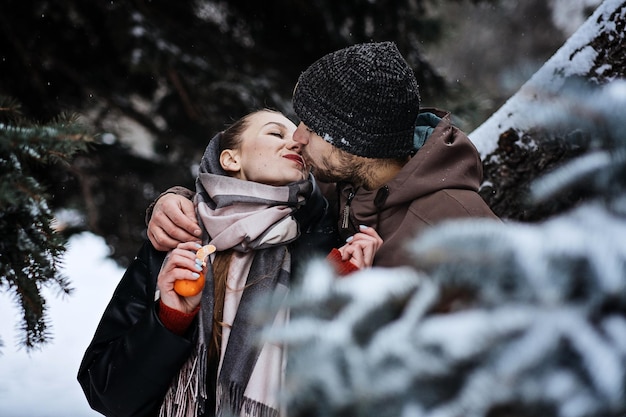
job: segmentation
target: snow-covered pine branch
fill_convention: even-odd
[[[287,328],[271,335],[274,341],[288,343],[290,358],[285,402],[291,417],[537,417],[621,417],[626,415],[626,184],[626,144],[623,84],[615,82],[600,89],[577,91],[585,96],[586,113],[567,114],[577,106],[562,106],[550,123],[571,123],[585,127],[596,151],[567,162],[536,185],[537,195],[548,200],[565,188],[586,187],[595,196],[559,215],[535,224],[486,220],[454,220],[429,229],[409,245],[416,269],[369,269],[340,280],[334,277],[329,267],[314,265],[306,272],[303,285],[295,288],[291,300],[293,316]]]

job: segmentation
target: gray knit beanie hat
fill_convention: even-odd
[[[326,55],[314,63],[300,76],[293,95],[294,111],[303,123],[334,146],[355,155],[372,158],[393,158],[406,156],[413,152],[413,135],[420,102],[418,85],[413,72],[393,42],[380,42],[354,45]]]

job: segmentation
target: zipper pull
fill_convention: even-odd
[[[350,207],[351,206],[347,205],[344,207],[342,220],[341,227],[342,229],[346,229],[348,228],[349,220]]]
[[[343,213],[341,227],[344,231],[345,230],[349,228],[350,212],[350,206],[355,194],[352,190],[347,199],[346,204],[343,210]]]

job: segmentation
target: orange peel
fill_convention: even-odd
[[[185,297],[194,296],[201,292],[205,283],[205,274],[201,273],[199,277],[195,280],[183,279],[174,281],[174,291],[178,294]],[[202,261],[202,266],[206,267],[206,257],[215,252],[217,248],[213,245],[209,244],[202,247],[196,252],[196,258]]]

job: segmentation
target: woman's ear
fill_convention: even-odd
[[[234,150],[230,149],[226,149],[221,152],[220,157],[220,165],[225,171],[230,172],[236,173],[240,171],[241,167],[238,152]]]

